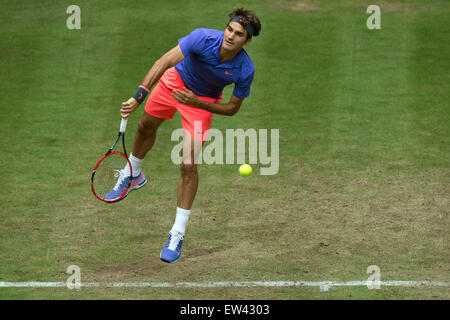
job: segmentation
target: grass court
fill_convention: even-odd
[[[284,1],[237,1],[213,2],[204,0],[164,1],[39,1],[21,0],[2,3],[0,24],[1,164],[0,282],[65,282],[69,275],[64,272],[70,264],[80,266],[82,283],[143,282],[292,281],[367,281],[367,266],[378,265],[381,271],[381,280],[448,281],[450,268],[449,242],[450,176],[450,41],[450,4],[445,1],[332,1],[324,0]],[[154,149],[148,154],[142,168],[150,184],[116,204],[108,205],[95,199],[90,190],[90,176],[93,166],[118,132],[121,102],[131,97],[153,62],[177,44],[177,40],[199,27],[224,30],[228,13],[241,6],[253,10],[261,19],[262,31],[246,49],[255,64],[256,72],[251,94],[234,117],[214,116],[212,127],[224,132],[228,128],[280,129],[279,173],[268,176],[259,175],[260,164],[254,165],[251,177],[240,177],[237,164],[199,165],[199,187],[189,222],[181,260],[169,266],[158,258],[174,220],[179,167],[171,162],[171,132],[181,126],[180,114],[160,127]],[[365,287],[334,287],[324,292],[315,287],[133,288],[86,287],[78,291],[65,288],[0,288],[1,299],[450,299],[449,286],[387,287],[372,291]],[[66,9],[71,3],[81,7],[81,30],[68,30]],[[366,9],[371,3],[381,7],[381,30],[368,30]],[[142,105],[128,120],[127,145],[130,150],[139,119],[144,111]],[[224,101],[229,101],[232,85],[224,90]]]

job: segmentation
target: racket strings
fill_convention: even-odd
[[[103,157],[96,166],[92,178],[92,189],[94,193],[100,200],[112,202],[119,200],[126,195],[131,183],[131,171],[125,167],[128,163],[128,160],[124,153],[117,152],[113,152]]]

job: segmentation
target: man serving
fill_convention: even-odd
[[[195,30],[185,37],[178,40],[179,44],[156,61],[146,75],[134,96],[122,104],[121,114],[125,119],[132,114],[145,99],[147,94],[156,82],[160,80],[151,93],[145,107],[145,112],[140,120],[129,159],[132,167],[132,180],[129,191],[141,188],[147,181],[140,168],[145,156],[154,144],[157,130],[163,121],[171,119],[177,110],[181,115],[183,128],[185,133],[182,160],[180,165],[181,175],[178,185],[176,218],[167,242],[160,255],[161,260],[171,263],[180,259],[182,245],[191,209],[198,185],[198,177],[197,166],[194,160],[199,151],[195,146],[204,144],[214,113],[222,115],[232,116],[238,112],[243,101],[250,93],[250,87],[254,77],[254,65],[243,47],[251,42],[252,38],[260,33],[261,27],[260,21],[250,10],[236,9],[229,16],[229,21],[224,31],[203,28]],[[123,169],[114,189],[106,197],[115,198],[117,193],[121,195],[129,183],[129,165]],[[228,103],[220,103],[224,87],[232,83],[236,84],[232,95]],[[194,143],[194,139],[202,142]]]

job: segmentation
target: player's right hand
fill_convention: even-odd
[[[139,103],[132,97],[127,101],[122,103],[122,107],[120,110],[122,118],[127,118],[139,107]]]

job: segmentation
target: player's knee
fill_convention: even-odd
[[[155,134],[156,134],[157,127],[150,122],[145,120],[141,119],[138,124],[138,129],[139,133],[145,136],[151,136]]]

